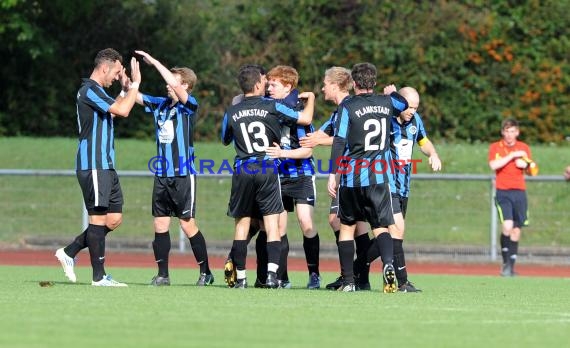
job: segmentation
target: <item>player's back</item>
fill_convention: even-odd
[[[393,107],[389,96],[373,94],[361,94],[352,97],[343,104],[342,113],[346,112],[348,117],[341,116],[339,128],[339,132],[345,131],[348,151],[345,155],[352,158],[371,159],[379,159],[383,158],[385,153],[389,150],[390,118],[393,114]]]
[[[279,143],[281,135],[281,120],[279,112],[279,104],[276,105],[275,101],[260,97],[255,96],[251,97],[245,97],[243,101],[228,108],[225,115],[223,128],[226,127],[224,131],[224,137],[229,136],[233,137],[234,145],[237,153],[236,160],[257,159],[267,159],[266,148],[274,143]]]

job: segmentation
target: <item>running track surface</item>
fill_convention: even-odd
[[[498,276],[500,267],[499,263],[452,263],[408,262],[407,266],[409,274],[438,274],[461,275],[485,275]],[[60,265],[54,256],[54,250],[43,250],[17,249],[15,250],[0,250],[0,265],[44,266],[49,265]],[[131,267],[152,268],[156,267],[153,256],[151,252],[126,252],[108,251],[106,257],[106,264],[115,267]],[[570,266],[564,265],[542,265],[518,264],[516,268],[518,275],[523,276],[570,277]],[[173,252],[170,256],[169,266],[173,268],[197,268],[197,264],[192,253],[181,254]],[[339,264],[337,259],[320,259],[320,270],[324,272],[339,272]],[[301,271],[307,270],[305,260],[301,258],[288,258],[288,270]],[[211,269],[223,269],[225,258],[219,256],[211,255],[209,258]],[[89,258],[87,252],[81,252],[79,256],[78,266],[89,266]],[[248,268],[252,269],[256,263],[255,259],[248,257],[247,262]]]

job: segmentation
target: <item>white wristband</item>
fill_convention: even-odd
[[[121,90],[120,94],[121,95],[119,96],[124,98],[126,95],[125,91]]]
[[[140,84],[139,82],[132,82],[129,88],[132,89],[138,89]]]

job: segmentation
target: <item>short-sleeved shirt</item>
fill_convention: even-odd
[[[266,148],[274,143],[280,143],[281,138],[282,126],[291,126],[295,124],[299,117],[299,113],[291,108],[274,100],[268,98],[256,96],[245,97],[243,101],[235,105],[230,106],[225,112],[222,125],[222,141],[225,145],[229,145],[233,141],[236,152],[235,163],[238,167],[241,163],[249,161],[261,161],[270,160],[266,153]]]
[[[155,168],[155,176],[167,177],[184,176],[190,174],[194,174],[195,170],[193,161],[194,157],[194,151],[193,140],[196,115],[198,104],[196,100],[193,96],[189,95],[186,104],[178,102],[171,107],[172,99],[165,97],[156,97],[143,94],[143,102],[145,106],[145,111],[153,114],[155,127],[157,150],[157,156],[163,157],[163,161],[156,162],[163,167]]]
[[[350,99],[351,96],[346,96],[341,102],[337,108],[332,112],[329,118],[319,129],[319,130],[323,132],[329,136],[334,136],[336,132],[335,131],[336,121],[339,107],[346,101]]]
[[[400,113],[408,106],[404,102],[389,95],[366,94],[359,94],[342,103],[337,117],[336,136],[346,140],[346,145],[343,155],[345,159],[339,168],[340,176],[340,186],[355,187],[362,187],[390,182],[391,178],[389,165],[391,161],[390,148],[390,140],[391,118]]]
[[[284,158],[280,159],[279,172],[281,178],[296,178],[306,176],[311,176],[315,174],[313,155],[309,157],[304,159],[298,159]],[[314,129],[313,125],[300,125],[294,124],[289,126],[285,125],[282,128],[280,147],[286,150],[293,150],[301,148],[299,139],[303,137],[308,133],[313,133]],[[298,97],[298,90],[294,89],[286,98],[278,101],[290,107],[294,110],[299,111],[305,107]]]
[[[524,174],[524,169],[517,168],[514,159],[504,166],[496,171],[496,188],[500,190],[509,190],[513,189],[522,190],[526,189]],[[532,156],[529,146],[525,143],[517,140],[513,146],[507,146],[502,139],[493,143],[489,147],[488,162],[502,158],[508,155],[512,152],[521,150],[526,152],[530,159]]]
[[[77,111],[77,118],[79,134],[79,141],[76,159],[76,170],[109,169],[115,169],[114,131],[113,124],[113,118],[109,110],[115,100],[109,96],[97,82],[88,78],[83,78],[81,86],[77,93],[77,99],[76,103]]]
[[[421,146],[427,141],[427,134],[420,116],[418,113],[414,113],[413,117],[407,122],[401,124],[395,116],[391,119],[392,129],[390,133],[390,149],[394,168],[391,172],[394,179],[391,186],[391,192],[399,195],[403,197],[409,197],[410,183],[413,167],[411,162],[414,144]]]

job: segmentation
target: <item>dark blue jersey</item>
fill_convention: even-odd
[[[346,96],[336,109],[331,113],[330,118],[318,129],[323,132],[329,136],[334,136],[336,132],[335,133],[336,120],[340,106],[352,96]]]
[[[350,187],[362,187],[390,182],[391,178],[390,171],[390,138],[391,118],[398,114],[407,108],[407,101],[396,92],[389,96],[373,94],[360,94],[354,96],[341,105],[337,119],[335,142],[346,142],[342,156],[342,165],[338,169],[341,175],[340,185]],[[334,158],[335,154],[331,161],[338,161],[340,158]]]
[[[189,95],[186,104],[179,102],[172,106],[172,99],[165,97],[155,97],[147,95],[143,95],[143,100],[145,107],[145,111],[153,114],[155,127],[157,150],[157,155],[163,158],[162,162],[158,162],[162,167],[155,168],[155,172],[156,176],[167,177],[184,176],[195,173],[194,163],[193,165],[194,154],[193,139],[196,114],[199,105],[193,96]]]
[[[390,144],[391,155],[394,163],[393,178],[394,179],[391,185],[391,192],[398,194],[403,197],[408,197],[410,189],[410,181],[413,168],[412,159],[413,146],[417,143],[421,146],[427,139],[427,135],[423,123],[419,114],[415,113],[409,122],[400,124],[396,117],[392,118],[392,129],[390,133]]]
[[[109,111],[110,106],[116,101],[109,96],[99,84],[93,80],[85,77],[77,94],[77,118],[79,134],[79,141],[76,159],[76,170],[109,169],[115,169],[115,161],[113,117]]]
[[[269,160],[270,158],[266,153],[266,148],[280,142],[282,127],[283,125],[290,126],[296,124],[299,116],[298,112],[287,106],[274,100],[257,96],[250,96],[245,98],[240,103],[230,106],[226,111],[223,118],[221,138],[224,145],[228,145],[233,142],[236,152],[235,162],[238,166],[240,162],[247,161],[260,161]]]
[[[315,174],[314,164],[314,160],[312,156],[304,159],[298,159],[284,158],[280,159],[279,172],[281,178],[293,178],[303,176],[310,176]],[[282,128],[280,147],[286,150],[294,150],[302,147],[298,140],[303,137],[308,133],[314,132],[314,128],[312,124],[306,126],[294,124],[290,126],[284,125]],[[302,110],[304,107],[303,103],[298,98],[298,92],[295,88],[286,98],[278,101],[298,111]]]

